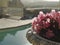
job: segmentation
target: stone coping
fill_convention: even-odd
[[[15,20],[2,18],[1,20],[0,18],[0,29],[10,28],[15,27],[17,27],[29,24],[31,23],[31,19],[25,20]]]

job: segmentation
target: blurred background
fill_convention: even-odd
[[[60,0],[0,0],[0,45],[31,45],[26,38],[26,33],[30,28],[31,30],[31,19],[39,14],[39,11],[43,11],[44,13],[52,11],[50,10],[53,9],[57,10],[55,11],[60,10]],[[25,26],[24,27],[24,25],[25,25]],[[2,28],[2,29],[1,30],[1,28]]]
[[[43,10],[44,12],[45,14],[47,10],[48,12],[52,9],[56,9],[59,10],[60,8],[60,0],[29,0],[31,1],[27,0],[0,0],[0,18],[5,18],[18,19],[16,20],[21,19],[28,19],[32,18],[38,14],[40,10]]]

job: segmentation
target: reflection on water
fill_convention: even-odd
[[[24,29],[26,30],[19,30],[15,32],[13,31],[11,31],[11,33],[4,32],[0,32],[0,45],[32,45],[27,41],[26,37],[26,33],[28,29]]]

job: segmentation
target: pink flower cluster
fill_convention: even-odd
[[[41,29],[46,29],[50,27],[51,25],[51,20],[55,20],[52,22],[56,21],[58,24],[58,29],[60,26],[60,11],[55,12],[57,11],[54,10],[50,10],[52,11],[49,13],[44,14],[43,11],[40,11],[37,17],[34,17],[32,20],[32,29],[38,33],[40,33]],[[51,31],[46,32],[46,37],[51,37],[54,35],[52,31],[49,29]],[[55,25],[52,26],[55,27]],[[48,33],[49,32],[51,33]],[[49,36],[49,35],[50,35],[51,36]]]

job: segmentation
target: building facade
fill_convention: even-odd
[[[19,18],[17,17],[22,17],[23,15],[23,4],[19,1],[21,0],[0,0],[1,4],[0,2],[0,7],[4,8],[5,9],[1,9],[4,11],[0,11],[1,12],[5,15],[7,14],[11,17],[14,18],[15,17]]]

